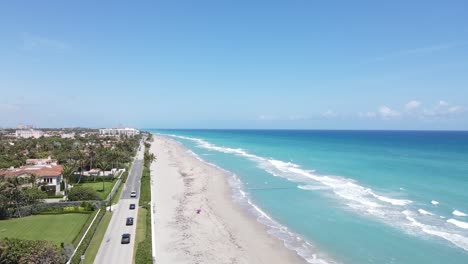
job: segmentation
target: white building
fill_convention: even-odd
[[[140,132],[139,130],[132,128],[106,128],[102,129],[99,129],[99,134],[105,136],[120,136],[124,135],[129,136],[134,136],[139,134]]]
[[[16,138],[39,138],[43,136],[45,136],[45,134],[44,132],[40,130],[28,129],[24,129],[22,130],[16,130],[15,134]]]
[[[56,159],[52,159],[49,155],[49,157],[45,159],[27,159],[26,161],[26,165],[41,165],[39,166],[48,165],[57,165],[58,161]]]
[[[75,138],[75,133],[63,133],[62,135],[61,133],[61,138],[65,138],[64,139],[66,138],[71,139]]]

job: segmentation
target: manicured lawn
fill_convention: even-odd
[[[140,206],[147,206],[151,200],[151,193],[150,174],[150,170],[149,168],[145,166],[143,170],[141,181],[140,194],[140,198],[139,202]]]
[[[135,242],[137,243],[141,242],[145,240],[146,230],[147,232],[146,219],[147,213],[149,213],[147,209],[145,208],[139,208],[138,211],[138,217],[137,222],[136,235]]]
[[[85,259],[83,263],[84,264],[91,264],[93,263],[98,251],[110,221],[112,216],[112,212],[106,212],[101,221],[85,253]]]
[[[139,208],[135,242],[136,250],[134,250],[134,263],[141,264],[152,263],[152,244],[151,217],[150,213],[151,208],[149,204],[151,199],[150,180],[150,170],[146,165],[144,168],[143,175],[141,180],[140,199],[140,204],[143,208]]]
[[[109,182],[108,181],[104,182],[104,192],[103,189],[103,182],[98,180],[95,182],[86,182],[75,185],[76,186],[83,186],[90,187],[96,190],[98,193],[101,199],[106,199],[110,192],[116,180]]]
[[[72,243],[74,239],[87,221],[91,214],[62,214],[60,215],[37,215],[19,218],[4,220],[0,220],[0,238],[9,237],[32,240],[49,240],[59,246],[61,242]]]

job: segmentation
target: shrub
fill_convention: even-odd
[[[81,258],[80,260],[81,255],[85,254],[86,251],[98,227],[100,222],[106,211],[106,210],[102,209],[101,211],[98,211],[98,214],[96,220],[90,228],[90,229],[84,238],[81,245],[78,247],[76,252],[72,259],[70,261],[71,264],[77,264],[81,263]]]
[[[41,263],[60,264],[65,262],[64,254],[62,250],[48,241],[44,241],[24,240],[12,238],[6,238],[0,241],[0,263],[24,264],[33,263]]]
[[[95,208],[91,203],[87,202],[82,202],[80,206],[81,208],[82,206],[85,210],[86,211],[94,211],[95,209]]]
[[[69,200],[74,201],[93,200],[99,200],[100,198],[96,190],[90,187],[80,186],[76,186],[70,190],[68,196]]]
[[[56,187],[54,186],[41,186],[40,188],[42,189],[40,190],[44,192],[48,194],[46,195],[55,195],[56,191]]]
[[[143,206],[149,211],[147,211],[146,218],[146,230],[145,239],[142,241],[138,243],[135,258],[135,263],[138,264],[150,264],[153,262],[152,259],[152,243],[151,218],[151,213],[150,208],[147,204],[147,206]]]

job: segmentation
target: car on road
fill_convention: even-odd
[[[129,244],[130,242],[130,234],[126,233],[124,234],[122,234],[121,244]]]
[[[133,217],[127,217],[126,222],[127,227],[129,225],[133,225],[134,220]]]
[[[137,196],[136,191],[132,191],[130,195],[131,198],[135,198]]]
[[[135,204],[130,204],[129,208],[130,210],[134,210],[136,208]]]

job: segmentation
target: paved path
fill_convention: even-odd
[[[105,264],[109,263],[116,264],[128,264],[132,263],[136,230],[140,185],[140,181],[143,168],[143,161],[144,147],[142,143],[141,146],[133,165],[130,171],[117,206],[112,206],[113,214],[97,255],[94,262],[96,264]],[[131,239],[129,244],[121,244],[121,235],[125,233],[131,234]],[[126,217],[134,217],[134,225],[130,226],[126,226]],[[130,198],[130,191],[137,191],[137,198]],[[136,204],[137,208],[134,210],[129,210],[129,204]]]

